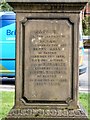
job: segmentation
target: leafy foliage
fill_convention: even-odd
[[[5,11],[12,11],[14,9],[5,1],[7,0],[2,0],[0,3],[0,12]]]
[[[86,16],[84,20],[82,21],[83,31],[84,36],[85,35],[89,35],[90,37],[90,16]]]

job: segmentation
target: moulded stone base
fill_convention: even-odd
[[[52,108],[48,109],[42,109],[44,108],[40,109],[34,109],[30,108],[20,109],[15,109],[15,108],[11,110],[6,118],[2,119],[3,120],[89,120],[86,115],[86,114],[82,108],[80,109],[76,109],[72,110],[68,109],[54,109],[56,108],[50,109]]]

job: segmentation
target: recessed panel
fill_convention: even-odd
[[[24,39],[24,81],[23,79],[24,85],[24,98],[25,96],[28,100],[35,101],[65,101],[71,98],[72,90],[71,91],[72,81],[72,73],[71,75],[72,67],[72,25],[68,19],[43,19],[36,19],[38,20],[32,19],[34,20],[28,20],[25,24],[25,35],[23,41]]]

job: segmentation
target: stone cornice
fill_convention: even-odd
[[[22,2],[21,3],[19,2],[7,2],[14,8],[15,12],[37,12],[35,11],[39,12],[37,11],[42,12],[42,11],[45,12],[60,12],[58,11],[63,12],[68,11],[66,12],[70,11],[71,13],[71,11],[73,12],[76,11],[74,12],[82,10],[86,3],[85,2],[79,3],[80,2],[76,3],[52,3],[54,2],[47,3],[49,2],[45,3],[36,3],[24,2],[26,3]]]

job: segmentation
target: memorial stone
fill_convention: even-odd
[[[83,109],[80,106],[78,100],[78,78],[79,74],[78,69],[79,68],[78,63],[79,40],[79,14],[87,2],[86,0],[72,0],[74,1],[68,0],[7,0],[8,3],[13,7],[16,14],[17,31],[16,50],[16,90],[15,105],[8,115],[5,119],[8,120],[46,120],[88,120],[87,116]]]

